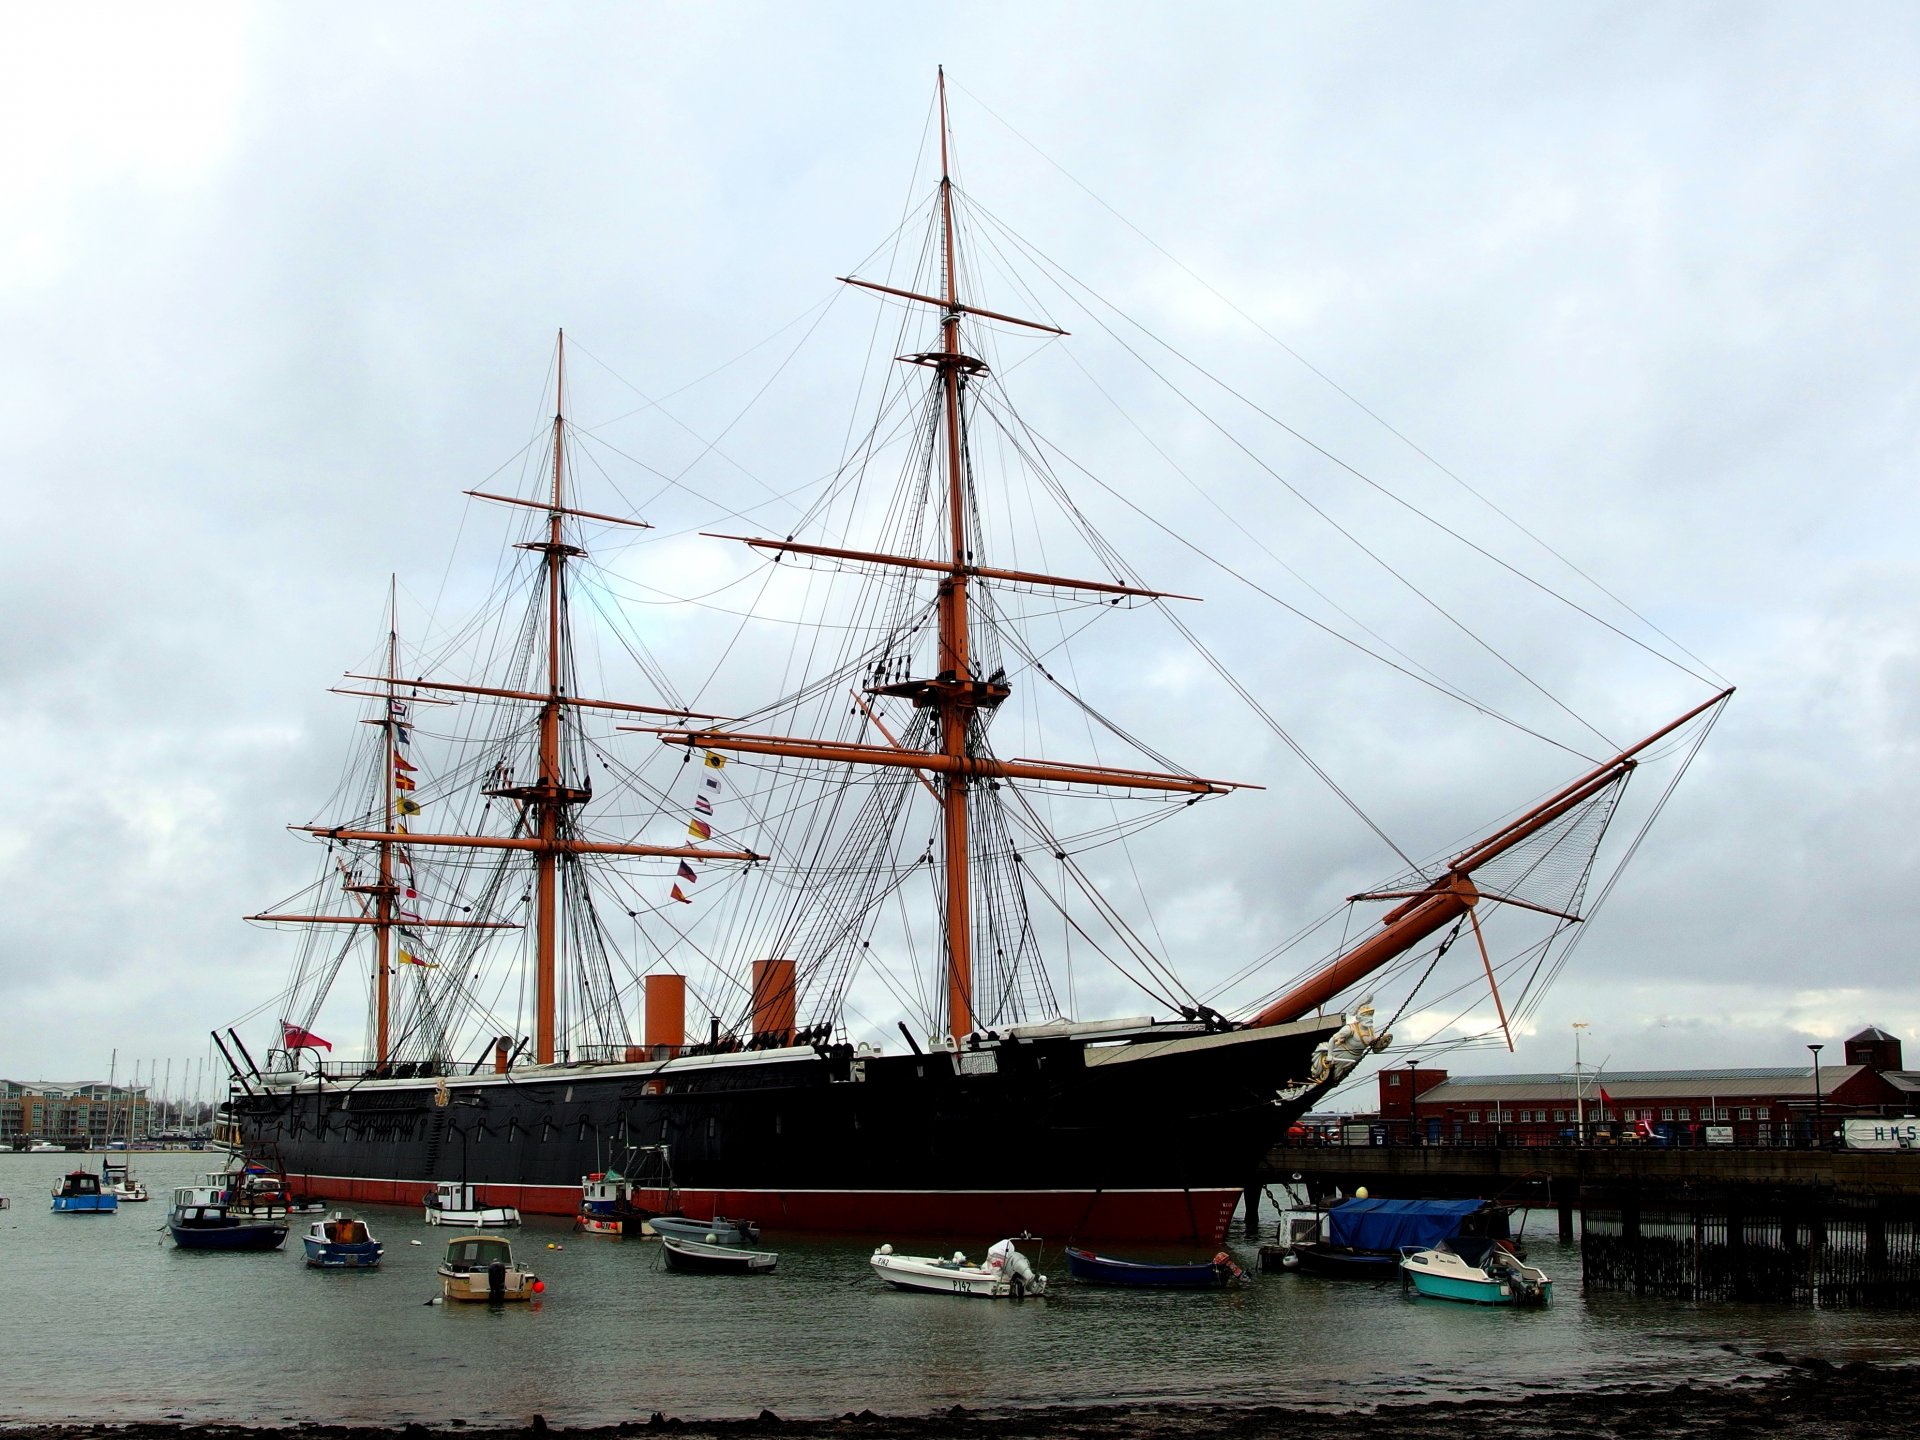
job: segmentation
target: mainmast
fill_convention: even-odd
[[[998,704],[1006,693],[976,697],[968,684],[970,644],[966,566],[970,558],[966,542],[961,443],[960,392],[964,357],[960,343],[944,67],[938,73],[945,312],[942,319],[943,348],[936,362],[944,392],[950,562],[956,569],[939,585],[938,606],[941,662],[937,679],[951,679],[948,689],[928,696],[938,715],[941,752],[954,762],[965,758],[971,716],[979,703]],[[972,1032],[971,891],[969,853],[968,779],[962,766],[954,765],[941,780],[945,869],[945,928],[947,944],[947,1003],[950,1034],[959,1037]]]
[[[933,677],[871,687],[867,693],[910,699],[917,708],[935,711],[935,750],[906,752],[899,747],[698,730],[668,730],[660,736],[668,744],[855,764],[914,768],[931,781],[941,807],[942,895],[947,1029],[957,1039],[974,1031],[973,924],[969,806],[975,780],[1018,779],[1206,794],[1236,789],[1233,783],[1152,771],[993,758],[976,745],[975,716],[1000,705],[1012,692],[1002,679],[974,674],[968,588],[975,578],[1140,598],[1182,598],[1136,587],[976,565],[968,539],[969,492],[962,389],[989,367],[961,348],[961,316],[973,315],[1062,336],[1058,327],[978,308],[960,298],[943,67],[938,78],[941,166],[939,197],[943,280],[937,297],[844,276],[846,283],[938,308],[941,314],[941,348],[900,359],[935,370],[940,393],[946,485],[946,554],[942,559],[885,554],[742,536],[727,536],[763,550],[828,557],[941,574],[937,589],[938,653]]]

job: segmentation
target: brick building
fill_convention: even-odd
[[[1603,1140],[1655,1135],[1675,1144],[1804,1145],[1814,1141],[1817,1121],[1826,1130],[1843,1117],[1908,1116],[1920,1111],[1920,1072],[1903,1071],[1900,1040],[1872,1026],[1845,1041],[1839,1062],[1791,1067],[1505,1075],[1455,1077],[1445,1069],[1410,1062],[1378,1071],[1379,1111],[1375,1119],[1393,1141],[1415,1137],[1425,1143],[1534,1145],[1571,1142],[1584,1126],[1588,1139]]]

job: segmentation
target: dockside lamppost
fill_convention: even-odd
[[[1824,1046],[1818,1043],[1811,1043],[1806,1047],[1812,1052],[1813,1062],[1813,1076],[1815,1087],[1815,1113],[1813,1142],[1816,1147],[1823,1146],[1824,1140],[1823,1100],[1822,1094],[1819,1055]]]
[[[1576,1103],[1575,1145],[1583,1145],[1588,1143],[1584,1115],[1584,1078],[1581,1062],[1581,1045],[1582,1031],[1588,1027],[1588,1022],[1578,1021],[1573,1023],[1576,1057],[1574,1072],[1574,1087]]]
[[[1417,1062],[1409,1058],[1408,1068],[1409,1092],[1408,1096],[1409,1112],[1409,1144],[1422,1144],[1418,1131],[1417,1108],[1418,1099],[1417,1076]]]

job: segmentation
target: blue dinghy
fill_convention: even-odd
[[[1225,1251],[1218,1252],[1211,1261],[1187,1263],[1155,1263],[1128,1261],[1068,1246],[1066,1252],[1070,1273],[1077,1281],[1138,1288],[1214,1288],[1243,1281],[1245,1274]]]

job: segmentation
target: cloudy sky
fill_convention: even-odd
[[[775,532],[843,452],[875,317],[832,283],[884,242],[928,181],[921,149],[936,63],[949,67],[962,183],[1007,231],[1342,461],[1648,645],[1741,690],[1512,1056],[1482,1048],[1447,1061],[1458,1070],[1565,1068],[1575,1020],[1612,1067],[1790,1063],[1870,1022],[1920,1042],[1913,963],[1920,672],[1915,451],[1920,345],[1910,240],[1920,195],[1919,18],[1906,6],[1221,5],[967,5],[956,16],[885,5],[125,7],[6,6],[0,70],[0,446],[13,541],[0,583],[0,728],[15,802],[0,819],[0,1075],[68,1079],[141,1057],[200,1057],[207,1029],[273,1001],[290,939],[239,920],[304,883],[313,857],[282,827],[314,819],[337,779],[353,715],[325,688],[374,649],[390,573],[419,613],[453,609],[484,518],[460,495],[515,459],[539,424],[556,327],[573,341],[579,422],[686,487],[609,474],[589,509],[641,504],[670,537],[635,559],[654,600],[706,591],[754,563],[689,533],[741,509]],[[1351,635],[1362,624],[1566,750],[1448,704],[1264,603],[1094,486],[1087,509],[1143,575],[1199,595],[1193,627],[1404,850],[1431,856],[1577,770],[1602,744],[1544,692],[1623,744],[1710,695],[1712,687],[1495,569],[1163,355],[1157,361],[1262,458],[1227,443],[1058,288],[1007,279],[997,309],[1043,304],[1075,337],[1039,347],[1002,335],[998,363],[1036,428],[1207,552]],[[1078,676],[1097,703],[1194,768],[1268,785],[1142,854],[1166,951],[1204,989],[1399,863],[1150,619],[1112,618]],[[712,668],[715,626],[663,604],[635,621],[689,694]],[[1294,497],[1305,493],[1539,682],[1538,690],[1476,649]],[[750,705],[751,671],[720,675],[710,699]],[[626,413],[744,355],[737,365],[634,421]],[[1082,1010],[1138,1005],[1088,980]]]

